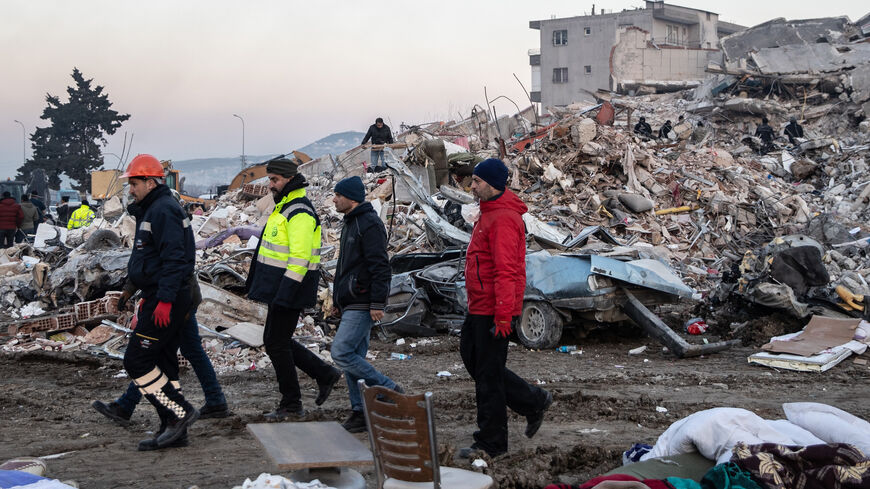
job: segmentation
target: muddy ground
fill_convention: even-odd
[[[550,351],[531,351],[512,345],[508,358],[509,367],[530,381],[537,382],[553,392],[555,400],[538,435],[529,441],[522,435],[525,419],[510,415],[510,453],[489,462],[488,471],[502,488],[538,488],[555,481],[574,483],[618,466],[622,451],[637,441],[651,444],[673,421],[700,410],[720,406],[747,408],[768,419],[782,417],[781,403],[797,401],[823,401],[870,420],[870,405],[866,401],[870,369],[848,360],[825,374],[799,373],[748,365],[746,357],[758,348],[743,346],[704,358],[676,360],[652,340],[636,336],[593,335],[577,342],[582,354],[571,355]],[[244,429],[247,423],[262,421],[262,414],[274,408],[278,398],[272,370],[222,373],[219,377],[235,414],[231,418],[198,421],[192,429],[190,447],[143,453],[135,450],[138,441],[158,424],[152,407],[144,404],[134,415],[134,423],[128,428],[117,427],[90,408],[92,399],[111,400],[125,388],[127,379],[115,377],[121,369],[120,361],[80,354],[43,353],[0,356],[0,461],[17,456],[41,456],[72,452],[48,461],[50,477],[78,482],[82,488],[134,487],[139,488],[229,488],[263,472],[276,472],[258,442]],[[438,437],[447,458],[470,442],[475,420],[474,384],[463,369],[458,353],[458,337],[443,337],[416,348],[373,341],[371,349],[381,352],[374,364],[410,392],[430,390],[435,394]],[[310,420],[342,420],[348,413],[347,389],[342,382],[323,407],[314,407],[315,383],[303,376],[303,389]],[[195,404],[202,404],[202,395],[192,371],[184,371],[182,381]],[[411,360],[387,361],[390,352],[414,353]],[[627,350],[647,344],[646,353],[630,357]],[[454,376],[439,380],[436,373],[447,369]],[[373,488],[373,471],[362,471]],[[467,462],[453,461],[454,466],[468,467]],[[357,437],[367,445],[364,433]]]

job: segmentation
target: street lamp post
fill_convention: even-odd
[[[241,120],[242,126],[242,144],[241,165],[242,170],[246,167],[245,150],[245,123],[243,118],[237,114],[233,114],[233,116]]]
[[[26,145],[26,130],[24,125],[21,121],[17,120],[13,120],[20,125],[21,125],[22,131],[22,158],[23,164],[26,164],[26,155],[25,151]]]

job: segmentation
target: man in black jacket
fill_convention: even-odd
[[[792,116],[790,119],[789,124],[784,128],[784,133],[788,138],[791,144],[794,146],[798,144],[797,138],[804,138],[804,132],[802,126],[797,122],[796,117]]]
[[[394,142],[389,126],[385,125],[382,118],[378,117],[373,125],[370,126],[361,144],[365,145],[370,139],[373,145],[377,145],[390,144]],[[371,149],[371,171],[376,172],[385,170],[384,149],[377,150]]]
[[[348,387],[352,413],[343,425],[348,431],[354,433],[367,430],[361,397],[357,384],[359,379],[364,379],[369,386],[381,385],[401,393],[402,389],[392,380],[378,371],[366,361],[371,329],[374,323],[382,319],[390,287],[391,275],[387,250],[387,237],[384,225],[370,203],[365,202],[365,188],[360,178],[355,176],[341,180],[335,187],[334,203],[337,211],[345,215],[340,241],[340,253],[335,274],[333,293],[334,303],[341,315],[341,321],[331,347],[332,358],[344,372]]]
[[[161,426],[154,438],[143,440],[139,445],[140,450],[168,448],[186,436],[188,427],[198,419],[200,413],[182,395],[179,381],[177,353],[183,327],[190,317],[193,300],[191,285],[195,261],[195,244],[190,223],[180,206],[162,180],[164,176],[162,165],[152,155],[138,155],[131,162],[123,177],[128,178],[130,194],[135,201],[128,209],[136,219],[135,243],[128,264],[128,281],[142,293],[143,301],[138,312],[136,328],[130,339],[124,358],[124,368],[144,396],[155,408],[161,420]]]
[[[760,150],[760,154],[765,154],[775,149],[773,141],[776,136],[766,117],[762,117],[762,124],[758,126],[754,135],[761,139],[762,143]]]
[[[652,129],[650,125],[646,122],[645,117],[640,117],[638,123],[633,127],[633,132],[643,137],[650,138],[652,137]]]

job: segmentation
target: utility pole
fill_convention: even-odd
[[[246,167],[245,148],[245,124],[244,120],[241,116],[237,114],[232,115],[237,118],[241,121],[242,125],[242,144],[241,165],[241,169],[244,169]]]
[[[26,145],[26,130],[24,125],[21,121],[17,120],[13,120],[20,125],[21,125],[22,131],[22,165],[26,164],[26,155],[25,151]]]

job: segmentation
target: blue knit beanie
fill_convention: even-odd
[[[472,172],[498,191],[504,191],[509,173],[508,169],[501,159],[489,158],[477,164]]]
[[[335,187],[335,192],[351,200],[361,203],[365,201],[365,187],[360,177],[358,176],[353,176],[340,180]]]

